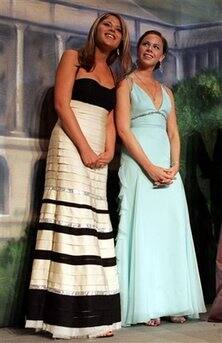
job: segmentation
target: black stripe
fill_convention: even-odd
[[[99,232],[95,229],[83,228],[75,228],[67,226],[64,226],[52,223],[46,223],[42,222],[38,224],[38,228],[41,230],[47,230],[56,232],[61,233],[77,236],[85,235],[94,236],[98,238],[99,239],[112,239],[113,237],[113,231],[107,232]]]
[[[45,290],[29,290],[28,299],[28,306],[26,316],[26,320],[40,320],[47,324],[60,326],[77,328],[101,326],[102,325],[110,325],[114,323],[120,322],[120,303],[119,294],[111,295],[81,296],[73,296],[59,295]]]
[[[77,79],[75,82],[75,87],[73,88],[72,97],[73,100],[76,100],[90,104],[101,107],[105,109],[109,112],[115,107],[116,97],[115,92],[115,88],[110,89],[101,85],[95,80],[87,78],[80,78],[82,79]]]
[[[80,208],[92,210],[93,212],[100,213],[108,214],[109,213],[108,210],[97,209],[89,205],[74,203],[62,201],[50,199],[44,199],[43,198],[42,203],[49,203],[57,205],[64,206]]]
[[[37,259],[50,260],[54,262],[64,263],[74,265],[84,265],[88,264],[93,265],[100,265],[104,267],[116,266],[116,259],[115,257],[111,258],[103,258],[103,260],[100,256],[92,255],[80,255],[76,256],[65,254],[60,253],[52,251],[44,250],[35,250],[34,255],[34,259]]]

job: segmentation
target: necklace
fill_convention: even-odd
[[[156,102],[157,88],[157,83],[154,79],[154,82],[153,83],[149,83],[154,87],[154,91],[152,93],[147,86],[147,84],[142,80],[143,79],[139,77],[137,73],[134,73],[134,74],[137,78],[143,85],[145,88],[147,92],[151,97],[154,103]]]

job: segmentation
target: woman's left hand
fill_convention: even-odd
[[[98,155],[98,160],[97,158],[96,166],[94,167],[98,168],[101,168],[105,166],[112,160],[114,155],[113,152],[109,151],[106,151]]]
[[[176,179],[176,174],[178,173],[179,169],[179,165],[175,165],[169,168],[170,169],[165,169],[165,170],[167,173],[172,179],[172,180]],[[164,184],[160,182],[159,182],[154,182],[155,187],[156,186],[160,186]]]
[[[167,172],[172,178],[173,179],[175,179],[175,177],[179,170],[179,165],[177,164],[173,166],[168,169]]]

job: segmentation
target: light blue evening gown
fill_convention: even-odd
[[[121,158],[121,164],[119,175],[121,183],[120,198],[120,222],[116,249],[118,269],[121,293],[122,326],[145,322],[152,318],[177,315],[187,315],[192,318],[198,318],[200,313],[206,311],[204,302],[190,226],[187,205],[183,186],[179,172],[176,176],[176,180],[171,185],[160,188],[155,188],[152,182],[139,165],[123,150]],[[157,109],[148,94],[134,82],[131,91],[131,129],[150,160],[156,165],[168,168],[170,164],[170,145],[166,129],[167,116],[171,108],[171,100],[165,88],[161,85],[163,97],[161,107]]]

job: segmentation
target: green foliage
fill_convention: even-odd
[[[174,86],[174,91],[177,114],[179,128],[180,132],[182,147],[181,161],[182,163],[182,175],[185,173],[185,156],[187,137],[191,135],[193,131],[204,131],[205,133],[222,126],[222,78],[215,72],[211,71],[207,71],[197,75],[191,79],[183,80]],[[208,133],[209,141],[211,135]]]
[[[22,299],[19,298],[21,294],[21,290],[22,284],[24,280],[22,280],[24,262],[26,247],[26,239],[22,237],[19,241],[13,240],[6,243],[0,250],[0,310],[0,326],[12,324],[16,321],[15,317],[21,310],[21,305]]]
[[[214,128],[222,125],[222,79],[214,72],[207,71],[200,74],[191,79],[182,81],[177,84],[174,89],[178,120],[182,135],[184,136],[194,130],[202,128],[203,126],[207,127],[213,125]]]
[[[140,5],[144,9],[150,12],[156,16],[164,21],[172,24],[185,25],[193,23],[208,22],[213,22],[221,20],[221,15],[222,5],[221,0],[203,0],[205,1],[197,0],[154,0],[137,0],[136,3]]]

